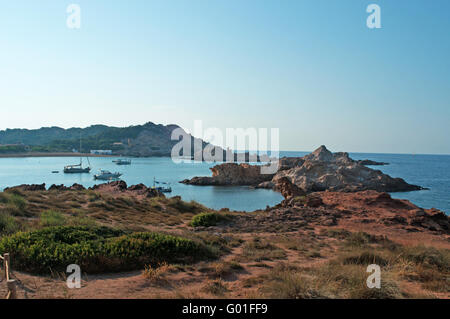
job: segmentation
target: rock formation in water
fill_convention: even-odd
[[[361,162],[351,159],[346,152],[331,153],[324,145],[313,152],[303,157],[283,158],[279,159],[279,168],[277,173],[273,175],[260,174],[260,166],[254,166],[246,164],[223,164],[212,167],[213,177],[195,177],[189,180],[182,181],[182,183],[194,185],[249,185],[261,188],[282,189],[286,187],[279,184],[286,179],[306,193],[325,190],[351,192],[367,190],[374,190],[382,192],[396,192],[422,190],[422,187],[409,184],[400,178],[393,178],[379,171],[364,166]]]
[[[261,166],[245,164],[226,163],[210,168],[212,172],[212,177],[195,177],[189,180],[183,180],[181,183],[193,185],[214,185],[219,186],[238,185],[255,186],[261,183],[269,181],[273,178],[274,174],[261,174]]]
[[[367,166],[380,166],[389,165],[389,163],[383,162],[379,162],[371,160],[365,159],[367,160],[361,160],[357,161],[359,164]]]
[[[334,191],[342,191],[351,192],[367,190],[374,190],[382,192],[396,192],[422,190],[423,188],[419,186],[409,184],[400,178],[393,178],[388,175],[381,172],[367,167],[351,159],[347,153],[331,153],[325,146],[321,146],[312,153],[303,157],[304,161],[302,165],[280,171],[274,176],[273,181],[276,186],[280,179],[284,177],[289,179],[295,185],[307,192],[321,191],[325,190]]]

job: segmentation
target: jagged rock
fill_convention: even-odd
[[[367,160],[361,160],[357,161],[359,164],[367,166],[367,165],[372,166],[380,166],[389,165],[389,163],[383,162],[379,162],[371,160],[365,159]]]
[[[279,160],[279,167],[276,174],[261,174],[261,167],[256,165],[227,163],[212,167],[213,177],[195,177],[189,180],[184,180],[180,183],[195,185],[244,185],[281,190],[284,187],[278,186],[282,178],[287,178],[293,184],[307,193],[327,190],[334,191],[354,192],[368,190],[375,190],[381,192],[399,192],[419,190],[425,189],[419,186],[409,184],[400,178],[393,178],[379,171],[367,167],[361,164],[368,162],[356,161],[350,158],[348,153],[342,152],[332,153],[323,145],[316,150],[303,157],[284,157]]]
[[[85,187],[79,184],[75,183],[69,188],[72,190],[77,190],[77,191],[81,190],[85,190]]]
[[[181,183],[193,185],[217,185],[215,186],[238,185],[255,186],[263,182],[269,181],[273,178],[274,174],[261,174],[261,166],[245,164],[225,163],[209,168],[212,172],[213,177],[195,177],[189,180],[183,180]]]
[[[128,188],[129,191],[137,191],[146,190],[148,189],[147,186],[141,183],[140,184],[134,185],[133,185],[129,187]]]
[[[165,195],[160,191],[156,189],[148,188],[145,195],[147,198],[160,197],[165,197]]]
[[[46,190],[46,184],[44,183],[42,184],[24,184],[17,186],[5,188],[4,191],[18,190],[27,191],[39,191]]]
[[[113,181],[115,182],[111,182],[102,184],[99,184],[95,185],[92,187],[88,189],[95,190],[100,190],[105,189],[113,190],[122,192],[127,190],[127,186],[126,182],[122,181]]]
[[[303,164],[305,160],[301,157],[284,157],[279,160],[279,167],[278,171],[286,170],[295,167],[303,165]]]
[[[402,178],[393,178],[379,171],[366,167],[351,159],[347,153],[332,153],[324,146],[322,146],[314,152],[304,157],[304,161],[302,165],[278,172],[272,180],[276,185],[280,179],[284,177],[289,179],[295,185],[307,192],[323,191],[324,190],[353,192],[367,190],[375,190],[381,192],[390,192],[419,190],[423,189],[422,187],[408,184]]]
[[[317,196],[307,196],[305,202],[305,206],[315,208],[319,207],[324,205],[324,204],[321,198]]]
[[[51,191],[56,191],[54,190],[61,191],[65,191],[70,189],[62,184],[58,185],[54,184],[50,186],[48,190]]]
[[[291,183],[291,181],[287,178],[281,178],[278,182],[275,187],[275,189],[279,191],[286,200],[288,200],[291,198],[301,196],[305,196],[306,194],[304,191],[295,185]]]
[[[141,195],[145,195],[145,197],[150,198],[162,196],[164,196],[162,192],[158,190],[153,188],[149,188],[145,185],[141,183],[139,184],[130,186],[127,190],[132,192],[136,192],[136,193]]]

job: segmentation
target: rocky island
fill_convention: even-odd
[[[306,193],[328,190],[333,191],[353,192],[357,191],[372,190],[383,192],[398,192],[422,190],[421,186],[409,184],[400,178],[394,178],[377,170],[365,166],[372,162],[366,161],[356,161],[350,158],[346,152],[331,153],[325,146],[321,146],[313,152],[303,157],[285,157],[280,159],[277,174],[260,174],[260,165],[236,164],[224,163],[211,168],[213,177],[195,177],[189,180],[183,180],[182,183],[194,185],[245,185],[263,188],[269,188],[277,190],[280,180],[286,179]]]

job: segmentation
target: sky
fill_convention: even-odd
[[[9,128],[38,128],[43,126],[84,127],[94,124],[125,126],[147,123],[176,124],[188,130],[193,130],[195,120],[203,120],[203,128],[280,128],[280,149],[310,151],[323,144],[333,151],[430,154],[450,154],[450,1],[446,0],[341,0],[146,0],[138,1],[72,0],[12,1],[0,0],[0,131]],[[366,24],[368,4],[377,3],[381,9],[381,29],[369,29]],[[81,29],[67,28],[67,7],[74,2],[81,8]]]

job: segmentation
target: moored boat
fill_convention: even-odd
[[[111,161],[117,165],[131,165],[131,160],[119,159],[117,160],[116,160]]]
[[[169,186],[156,186],[156,184],[168,184],[170,183],[156,181],[155,177],[154,179],[153,188],[159,191],[164,193],[168,193],[172,192],[172,188]]]
[[[90,167],[83,168],[82,165],[81,161],[80,164],[73,165],[69,165],[64,167],[64,173],[85,173],[89,173],[91,169]]]
[[[94,175],[94,179],[103,180],[109,180],[118,179],[122,174],[118,172],[115,172],[113,173],[107,170],[100,170],[100,173]]]

